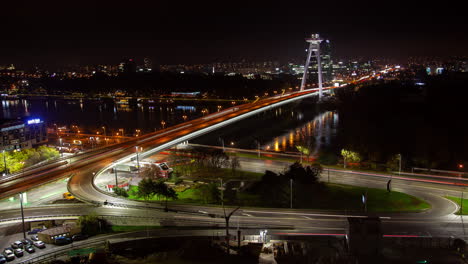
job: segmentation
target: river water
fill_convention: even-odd
[[[79,129],[83,133],[94,134],[105,126],[108,134],[113,134],[123,130],[127,136],[132,136],[137,129],[144,133],[150,132],[173,125],[230,107],[233,103],[229,101],[178,101],[166,100],[148,103],[119,103],[112,100],[96,100],[78,99],[74,100],[58,99],[24,99],[20,100],[1,100],[0,118],[11,119],[20,117],[39,118],[45,121],[49,128],[62,127]],[[333,112],[316,112],[310,104],[304,105],[296,103],[271,110],[236,123],[191,141],[197,143],[215,145],[223,145],[244,148],[256,149],[260,145],[260,149],[282,152],[297,151],[296,146],[300,144],[307,144],[307,138],[314,137],[313,154],[317,154],[318,149],[331,145],[338,126],[338,115]]]

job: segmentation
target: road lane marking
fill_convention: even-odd
[[[368,216],[358,215],[347,215],[319,214],[306,214],[302,213],[282,212],[262,211],[258,211],[244,210],[244,212],[260,213],[267,214],[276,214],[293,215],[308,216],[327,217],[331,217],[346,218],[350,217],[355,218],[368,218]],[[381,219],[391,219],[391,217],[378,217]]]

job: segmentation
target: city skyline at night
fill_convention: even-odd
[[[225,7],[210,1],[201,3],[155,3],[123,4],[117,1],[94,3],[81,2],[71,6],[48,3],[8,4],[2,12],[5,41],[0,44],[0,64],[14,63],[20,65],[46,64],[50,65],[114,63],[124,57],[142,59],[148,57],[156,64],[183,64],[206,63],[217,61],[239,61],[243,59],[258,61],[273,60],[286,61],[292,58],[303,58],[306,46],[304,39],[312,33],[318,33],[332,42],[332,52],[335,57],[378,57],[404,59],[411,56],[465,56],[467,43],[466,22],[456,5],[435,7],[422,3],[400,5],[394,4],[372,4],[355,2],[347,4],[273,4],[262,1],[248,4],[242,1],[232,2],[230,6]]]

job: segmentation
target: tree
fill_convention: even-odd
[[[351,150],[342,149],[341,152],[341,154],[343,158],[344,162],[344,166],[346,167],[346,163],[348,162],[353,163],[357,163],[361,161],[361,159],[360,155],[356,152],[350,151]]]
[[[141,170],[140,174],[142,177],[143,178],[148,178],[154,180],[156,180],[163,177],[163,175],[161,170],[156,164],[152,164],[149,166],[143,168],[145,169]]]
[[[81,233],[91,236],[95,235],[99,233],[100,233],[100,227],[102,223],[100,225],[100,220],[97,215],[94,212],[93,214],[87,215],[83,215],[79,217],[77,223],[78,225],[81,229]]]
[[[58,158],[60,155],[59,151],[57,149],[50,147],[49,147],[42,145],[37,148],[38,153],[39,152],[41,159],[42,160],[48,160]]]
[[[178,196],[175,190],[171,188],[164,183],[161,183],[165,186],[163,188],[162,185],[160,190],[161,192],[161,197],[162,195],[165,199],[165,210],[168,211],[168,207],[167,202],[168,204],[168,199],[176,200],[178,197]]]
[[[204,202],[205,203],[212,203],[216,204],[220,203],[221,199],[221,194],[217,184],[213,182],[214,183],[205,184],[201,184],[197,186],[196,190],[197,194]]]
[[[291,197],[291,179],[293,184],[293,202],[296,206],[294,207],[306,206],[313,199],[318,198],[323,186],[319,181],[320,173],[322,172],[322,168],[320,164],[316,163],[310,166],[304,167],[300,162],[295,162],[288,167],[283,173],[278,174],[270,171],[266,171],[261,181],[256,183],[253,187],[249,188],[249,192],[260,196],[261,205],[265,206],[286,207],[290,207]]]
[[[152,179],[146,178],[145,178],[141,180],[138,185],[138,189],[137,196],[142,198],[146,200],[148,200],[152,197],[154,196],[154,191],[156,183]]]
[[[338,158],[336,154],[332,152],[326,151],[324,151],[319,153],[318,161],[322,164],[329,165],[336,165],[338,162]]]
[[[116,187],[113,188],[114,193],[119,196],[126,197],[128,197],[129,196],[127,192],[124,188],[121,188],[116,186]]]
[[[217,169],[229,166],[229,157],[221,150],[216,149],[209,152],[208,151],[207,165],[206,163],[207,166],[212,168]]]
[[[239,170],[240,166],[241,168],[239,158],[236,156],[232,156],[230,159],[230,164],[229,164],[233,175],[235,175],[238,168]]]
[[[314,136],[312,135],[308,135],[306,132],[306,131],[301,130],[300,133],[300,138],[299,145],[295,147],[300,151],[300,152],[307,156],[307,161],[309,161],[311,156],[313,152],[313,150],[316,146],[316,141]]]

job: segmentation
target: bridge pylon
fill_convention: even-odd
[[[310,63],[311,57],[313,56],[316,58],[317,62],[318,74],[319,96],[319,100],[321,99],[323,94],[322,79],[322,69],[321,65],[320,48],[320,43],[324,40],[320,38],[319,34],[312,34],[310,38],[306,38],[306,42],[310,43],[309,44],[308,53],[305,65],[304,66],[304,72],[302,80],[301,85],[300,91],[303,91],[305,88],[308,74],[308,70]]]

